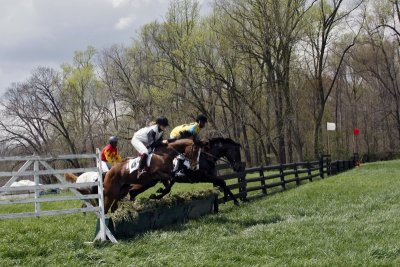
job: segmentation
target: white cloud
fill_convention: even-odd
[[[114,8],[117,8],[124,5],[128,2],[130,1],[128,0],[109,0],[107,1],[111,2]]]
[[[123,30],[127,28],[132,25],[133,21],[134,21],[134,17],[124,17],[119,19],[118,23],[115,24],[115,28],[118,30]]]
[[[129,7],[138,8],[143,8],[151,6],[153,6],[157,7],[157,5],[162,5],[167,6],[170,2],[172,0],[105,0],[110,3],[111,3],[114,8],[125,8],[131,6]],[[201,3],[210,0],[200,0],[199,3]]]
[[[7,87],[14,82],[24,81],[30,74],[32,70],[39,66],[47,66],[56,67],[63,63],[70,62],[75,50],[82,50],[91,45],[100,50],[113,44],[130,44],[137,30],[143,25],[157,19],[159,20],[166,14],[170,1],[166,0],[69,0],[65,1],[45,0],[0,0],[0,96],[4,93]]]

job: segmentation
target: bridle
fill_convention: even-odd
[[[216,161],[218,160],[223,161],[223,162],[228,164],[229,165],[230,165],[233,169],[237,162],[235,161],[237,160],[234,160],[231,162],[228,160],[222,157],[219,158],[210,153],[204,151],[200,152],[202,153],[216,160]]]

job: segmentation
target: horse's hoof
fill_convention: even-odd
[[[240,206],[240,203],[237,201],[235,201],[234,204],[236,206]]]

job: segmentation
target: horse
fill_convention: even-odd
[[[78,176],[75,175],[71,173],[65,173],[64,176],[67,181],[73,183],[83,183],[94,182],[98,181],[99,176],[98,172],[90,171],[92,172],[86,172]],[[91,186],[93,187],[89,187],[77,188],[77,191],[84,195],[95,194],[99,193],[98,192],[98,187],[96,186]],[[94,199],[90,199],[89,201],[92,205],[97,206],[98,206],[98,201]]]
[[[158,146],[152,155],[149,167],[149,171],[143,174],[138,177],[138,169],[130,171],[129,163],[132,162],[127,159],[113,166],[106,174],[104,181],[104,200],[105,212],[106,214],[111,207],[111,212],[116,211],[118,201],[125,197],[131,188],[134,188],[139,191],[143,188],[147,189],[149,184],[153,184],[153,178],[157,181],[162,180],[171,180],[173,165],[173,160],[178,154],[183,154],[192,161],[195,161],[198,157],[200,148],[200,144],[196,144],[192,139],[181,139],[164,145]]]
[[[161,188],[156,192],[160,195],[152,195],[151,198],[160,199],[171,191],[172,186],[175,182],[184,183],[213,183],[214,186],[218,186],[224,191],[224,201],[227,201],[228,196],[233,200],[235,205],[239,206],[239,202],[237,199],[228,187],[225,181],[217,176],[216,162],[223,157],[227,159],[230,165],[235,172],[242,172],[246,165],[241,163],[241,156],[240,151],[241,145],[228,138],[214,138],[206,142],[200,155],[198,170],[187,170],[185,177],[176,177],[168,183],[168,181],[163,181],[165,188]],[[133,188],[129,191],[131,201],[139,194],[148,188],[143,187],[139,189]],[[149,188],[155,185],[158,181],[154,180],[146,186]]]

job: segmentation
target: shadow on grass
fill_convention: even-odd
[[[248,228],[253,226],[262,224],[267,225],[278,223],[285,220],[284,218],[278,215],[274,215],[266,218],[257,219],[251,218],[238,218],[232,219],[225,216],[213,215],[208,215],[205,217],[189,220],[197,223],[193,224],[187,224],[188,221],[182,222],[178,222],[174,224],[165,226],[159,228],[137,233],[138,234],[132,237],[117,236],[118,239],[124,242],[129,242],[137,240],[135,239],[140,239],[149,234],[157,233],[160,231],[165,232],[163,233],[182,232],[187,231],[196,228],[198,228],[198,224],[211,224],[224,226],[231,225],[236,225],[244,228]]]
[[[135,241],[136,239],[140,239],[149,234],[156,234],[161,231],[166,233],[186,231],[198,227],[199,224],[230,225],[233,227],[238,227],[248,228],[257,225],[267,225],[274,224],[287,220],[279,214],[272,214],[263,218],[253,218],[250,216],[240,216],[237,218],[231,218],[227,215],[230,213],[246,207],[248,204],[256,202],[268,196],[270,196],[297,188],[296,184],[292,183],[286,187],[286,190],[278,190],[270,192],[266,195],[254,197],[246,201],[240,201],[240,207],[234,206],[231,200],[220,204],[220,210],[218,214],[210,215],[203,217],[173,223],[173,224],[163,226],[152,229],[139,232],[133,236],[126,237],[121,235],[116,235],[117,238],[126,242]],[[306,214],[299,213],[298,216],[305,216]],[[194,222],[194,224],[189,224],[188,221]]]
[[[278,223],[285,220],[284,218],[278,215],[274,215],[269,217],[260,219],[250,218],[236,218],[234,219],[228,218],[224,216],[213,216],[215,217],[210,216],[206,219],[207,223],[216,224],[236,224],[245,227],[249,227],[260,224],[264,224],[266,225]]]

